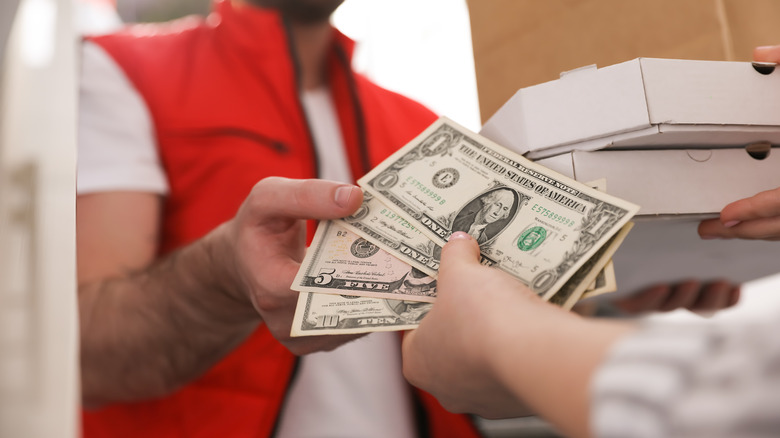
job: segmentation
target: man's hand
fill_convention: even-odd
[[[202,238],[165,257],[155,260],[161,201],[156,195],[145,193],[110,193],[82,196],[78,200],[79,302],[81,333],[82,394],[84,406],[97,406],[110,402],[142,400],[167,394],[200,376],[244,341],[262,320],[276,338],[296,354],[332,349],[357,336],[321,336],[290,339],[289,334],[298,294],[290,288],[305,250],[306,219],[329,219],[351,215],[362,202],[362,193],[358,187],[328,181],[267,178],[257,184],[233,218]],[[141,361],[145,366],[132,366]]]
[[[703,221],[699,225],[698,232],[703,239],[713,238],[728,239],[732,238],[751,239],[759,239],[775,241],[780,240],[780,188],[760,192],[749,198],[742,199],[727,205],[721,212],[719,218]]]
[[[740,295],[740,289],[738,285],[734,285],[724,280],[716,281],[704,284],[695,280],[689,280],[675,284],[661,285],[649,287],[635,294],[618,298],[612,301],[613,305],[623,312],[629,315],[636,315],[649,312],[664,312],[679,309],[685,309],[696,312],[711,312],[731,307],[738,302]]]
[[[738,238],[745,239],[780,240],[780,188],[759,193],[751,197],[736,201],[728,205],[722,210],[718,219],[713,219],[701,222],[698,231],[701,237],[705,239],[719,238],[724,239]],[[780,45],[755,47],[753,57],[754,61],[780,63]]]
[[[321,180],[295,180],[273,177],[262,180],[256,185],[239,210],[235,218],[216,231],[224,240],[215,256],[228,262],[226,275],[234,281],[233,287],[241,293],[236,299],[249,299],[275,338],[297,355],[323,350],[330,350],[360,335],[290,338],[290,331],[298,294],[290,288],[305,253],[306,219],[334,219],[350,215],[359,207],[363,200],[362,192],[358,187]]]
[[[775,45],[773,46],[762,46],[754,48],[753,57],[754,60],[760,62],[769,62],[780,63],[780,45]]]

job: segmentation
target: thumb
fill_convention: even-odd
[[[270,177],[260,181],[255,185],[245,203],[250,212],[258,221],[284,219],[333,219],[347,216],[355,212],[361,204],[363,199],[362,191],[358,187],[331,181],[313,179],[305,180],[288,179],[279,177]]]
[[[455,267],[455,269],[466,264],[478,264],[480,259],[480,249],[475,239],[465,232],[459,231],[454,233],[450,236],[448,242],[443,246],[441,257],[441,268]]]
[[[753,52],[753,60],[761,62],[773,62],[777,63],[780,62],[780,45],[773,46],[764,46],[756,47]]]

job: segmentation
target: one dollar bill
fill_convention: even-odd
[[[380,202],[369,193],[365,193],[363,203],[353,215],[337,221],[340,225],[377,244],[383,249],[421,271],[433,276],[437,274],[440,263],[441,246],[424,234],[413,224],[390,208]]]
[[[633,226],[633,222],[629,222],[603,246],[582,266],[578,270],[563,287],[554,294],[548,301],[569,311],[589,291],[590,287],[600,274],[603,275],[605,266],[611,263],[611,258],[620,246],[630,231]]]
[[[617,291],[617,286],[614,268],[614,264],[611,260],[599,273],[596,278],[581,297],[581,299],[585,299]]]
[[[599,191],[536,164],[442,117],[417,137],[358,181],[366,191],[441,247],[454,231],[464,231],[472,235],[480,245],[484,263],[495,266],[513,275],[545,299],[552,297],[580,267],[638,212],[638,206]]]

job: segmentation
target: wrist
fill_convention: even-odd
[[[522,384],[522,395],[528,391],[525,387],[526,381],[530,384],[537,380],[533,375],[541,372],[549,365],[553,353],[557,352],[558,348],[568,346],[572,340],[568,333],[578,330],[582,320],[579,315],[565,311],[549,303],[541,301],[531,308],[526,304],[527,310],[517,317],[513,323],[503,324],[504,328],[494,339],[493,345],[489,347],[494,351],[509,350],[508,360],[502,360],[501,355],[492,355],[490,360],[496,375],[503,384],[515,386]]]
[[[199,241],[192,274],[209,296],[209,312],[214,315],[223,315],[229,320],[237,322],[258,322],[260,317],[246,291],[247,287],[241,279],[236,261],[234,246],[232,242],[229,223],[224,223]]]
[[[499,365],[497,372],[500,379],[506,385],[535,412],[559,427],[566,436],[583,436],[582,432],[589,429],[590,383],[595,372],[604,361],[612,347],[617,341],[635,330],[631,324],[587,318],[551,306],[550,312],[539,312],[535,318],[536,324],[520,336],[526,340],[524,352],[515,347],[511,363],[505,361]]]

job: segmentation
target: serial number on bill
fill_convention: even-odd
[[[535,212],[540,213],[540,216],[545,217],[562,224],[570,227],[574,225],[575,221],[564,216],[558,214],[548,209],[543,207],[538,204],[534,204],[531,210]]]

